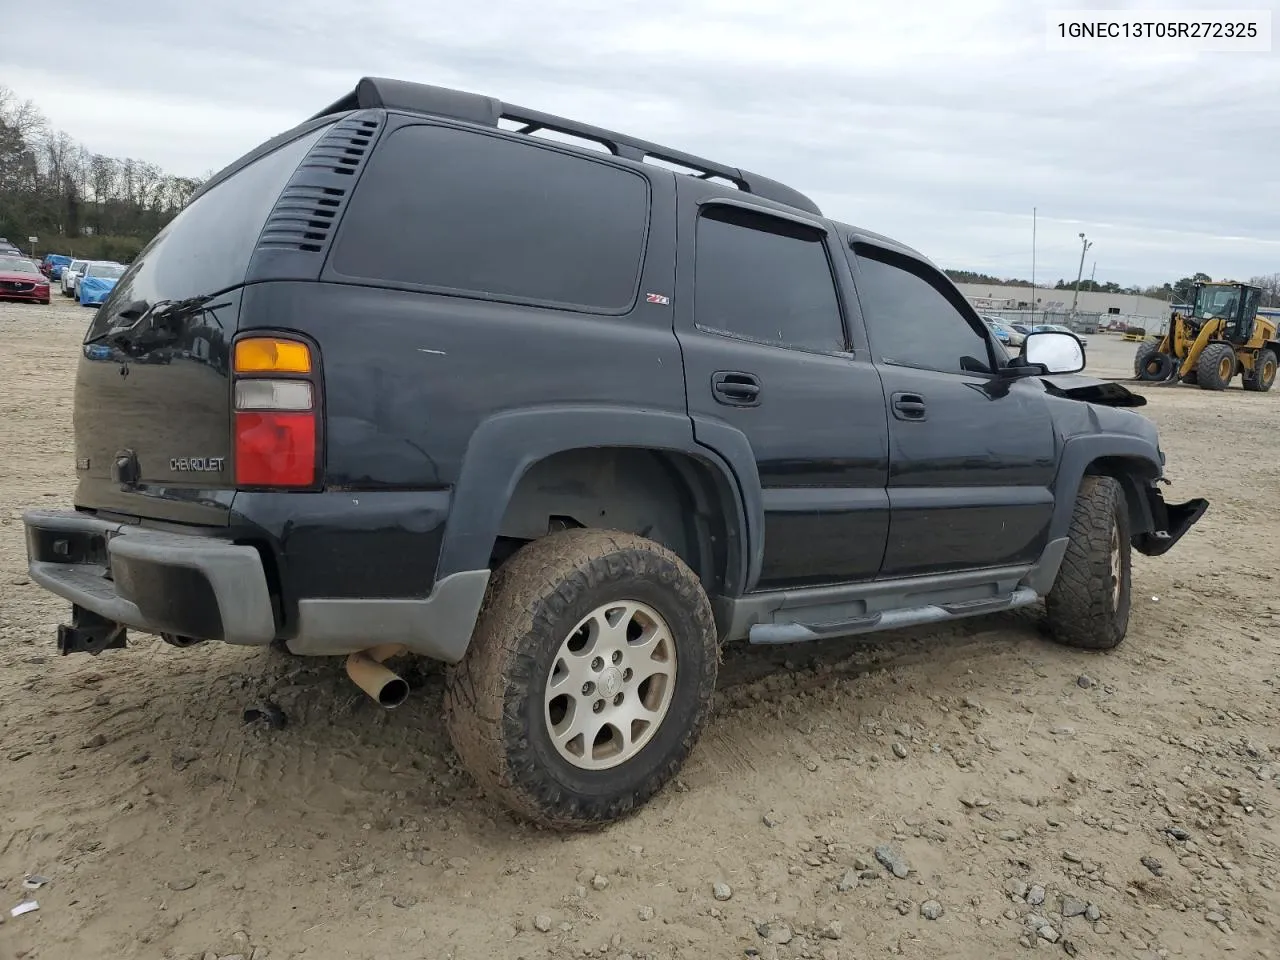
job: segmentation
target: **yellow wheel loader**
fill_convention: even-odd
[[[1163,336],[1143,342],[1136,350],[1134,360],[1135,379],[1171,385],[1183,382],[1211,390],[1225,390],[1237,374],[1241,375],[1244,390],[1262,392],[1270,390],[1276,378],[1280,346],[1276,321],[1258,314],[1261,298],[1261,288],[1247,284],[1227,281],[1195,283],[1188,300],[1192,307],[1185,315],[1177,310],[1172,312],[1167,332]]]

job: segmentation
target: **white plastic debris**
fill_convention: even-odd
[[[10,910],[11,916],[15,918],[39,909],[38,901],[32,900],[22,902]]]
[[[33,874],[27,876],[22,883],[23,890],[33,891],[37,890],[46,885],[50,882],[48,878],[38,875]]]

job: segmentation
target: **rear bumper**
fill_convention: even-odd
[[[215,535],[217,531],[182,533],[108,521],[79,511],[31,511],[23,515],[31,580],[80,608],[140,632],[258,646],[282,639],[294,654],[338,656],[386,643],[403,643],[414,653],[457,663],[465,653],[488,582],[489,570],[465,571],[440,579],[426,598],[391,598],[309,597],[298,600],[296,624],[284,635],[261,555],[255,547],[238,544]]]
[[[175,534],[128,524],[112,523],[78,512],[31,511],[24,515],[30,577],[44,588],[107,619],[141,631],[252,645],[269,645],[276,635],[276,624],[261,557],[255,549],[204,536]]]

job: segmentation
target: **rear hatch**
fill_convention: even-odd
[[[324,130],[314,126],[307,133],[247,156],[214,179],[138,256],[94,317],[85,338],[75,385],[74,420],[78,507],[126,515],[205,525],[227,525],[234,486],[231,458],[230,344],[239,324],[241,288],[265,222],[286,184]]]

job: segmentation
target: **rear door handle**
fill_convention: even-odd
[[[712,386],[716,401],[728,405],[750,406],[758,405],[761,388],[760,379],[754,374],[738,371],[718,371],[712,375]]]
[[[900,392],[892,394],[892,406],[895,417],[902,420],[921,421],[927,419],[927,410],[925,401],[922,395],[911,393]]]

